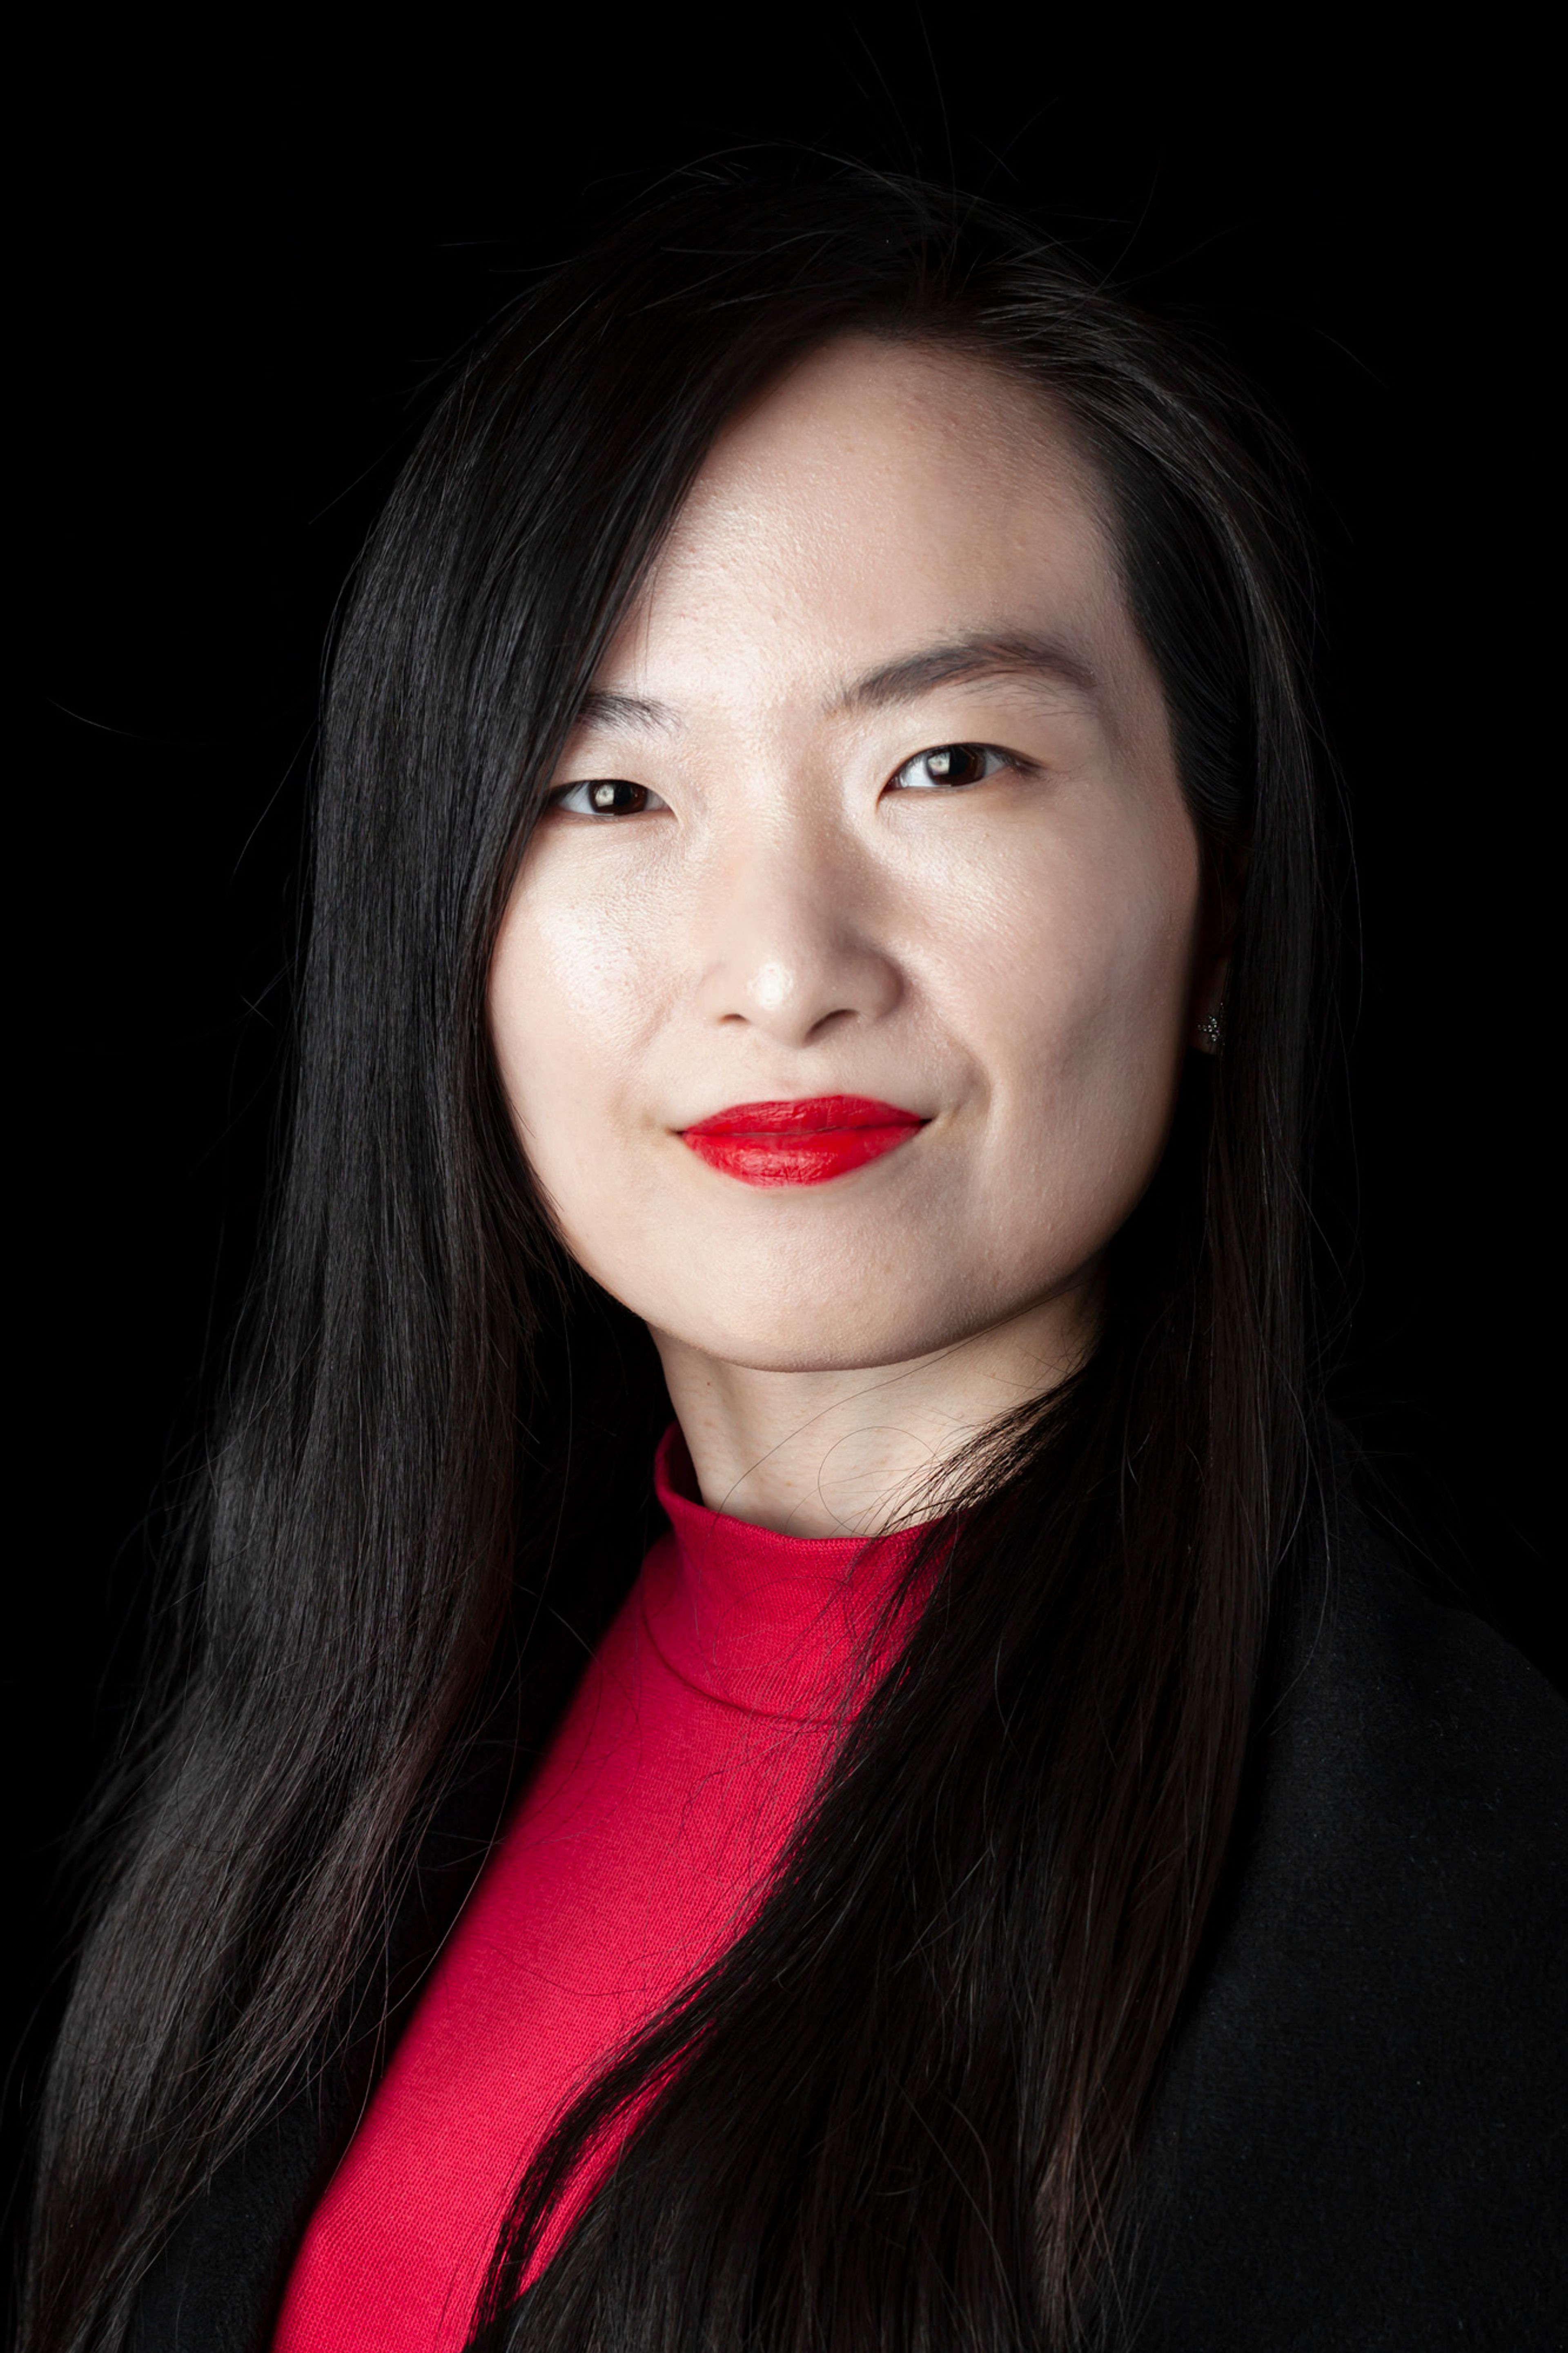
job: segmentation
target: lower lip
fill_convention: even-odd
[[[761,1187],[816,1185],[848,1174],[907,1143],[925,1123],[916,1116],[887,1106],[848,1099],[830,1099],[818,1103],[748,1105],[724,1116],[721,1126],[708,1122],[681,1132],[683,1142],[708,1166],[743,1183]]]

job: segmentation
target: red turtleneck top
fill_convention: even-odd
[[[911,1534],[871,1543],[787,1537],[709,1511],[699,1503],[684,1443],[672,1429],[658,1451],[658,1493],[672,1526],[655,1545],[446,1947],[363,2121],[304,2235],[288,2287],[273,2353],[458,2353],[465,2339],[494,2240],[521,2170],[563,2105],[622,2040],[724,1949],[746,1919],[840,1734],[850,1672],[909,1554]]]

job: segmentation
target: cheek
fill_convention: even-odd
[[[558,1192],[563,1166],[573,1165],[591,1135],[602,1142],[618,1127],[617,1110],[655,1009],[650,1001],[648,942],[624,892],[617,905],[605,904],[604,893],[577,888],[568,896],[527,875],[507,913],[492,966],[489,992],[491,1033],[502,1080],[531,1162],[549,1189]]]
[[[1183,1062],[1199,895],[1196,846],[1177,839],[1120,848],[1073,861],[1019,862],[948,959],[951,987],[965,1005],[963,1023],[990,1077],[989,1119],[1005,1194],[1038,1206],[1043,1193],[1061,1230],[1124,1217],[1151,1176],[1167,1130]]]

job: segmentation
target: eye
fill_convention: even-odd
[[[1004,771],[1017,768],[1021,764],[1013,756],[988,745],[963,744],[943,745],[923,751],[906,762],[889,780],[889,789],[910,790],[952,789],[976,784]]]
[[[666,809],[668,806],[651,788],[625,779],[591,779],[554,789],[548,797],[548,807],[573,814],[595,818],[617,818]]]

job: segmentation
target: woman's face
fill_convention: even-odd
[[[1201,948],[1200,866],[1156,673],[1127,608],[1091,469],[1040,397],[979,359],[853,335],[815,353],[732,424],[707,460],[645,593],[617,636],[562,763],[504,920],[489,990],[495,1049],[526,1155],[573,1256],[672,1349],[770,1372],[902,1365],[1091,1289],[1099,1255],[1136,1203],[1160,1158],[1185,1051],[1215,984]]]

